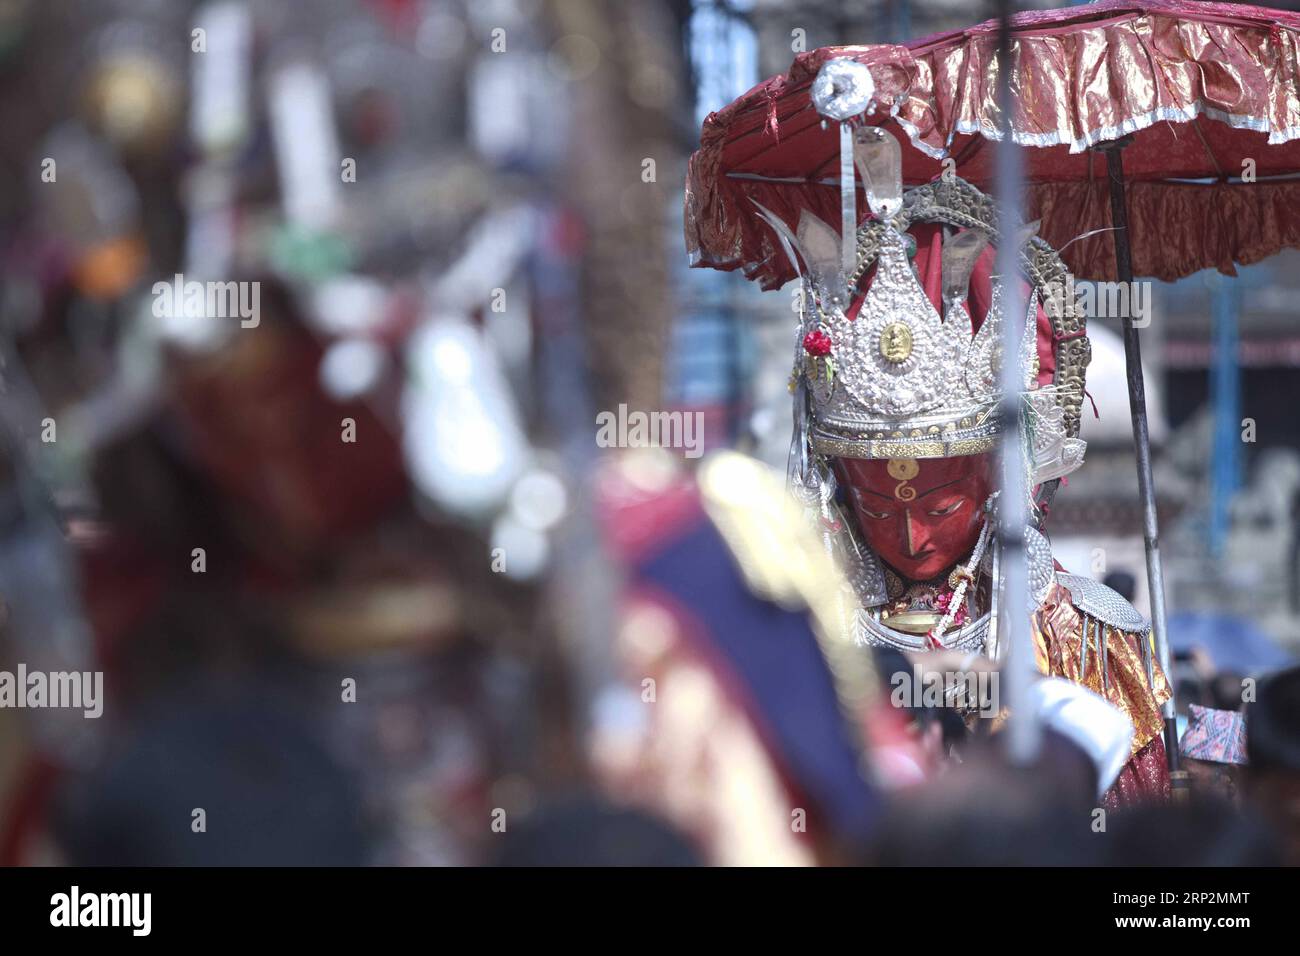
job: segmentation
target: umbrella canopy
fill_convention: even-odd
[[[1026,219],[1042,219],[1040,232],[1079,278],[1115,279],[1114,243],[1108,231],[1077,240],[1077,236],[1112,224],[1105,159],[1089,147],[1133,134],[1123,153],[1134,274],[1170,281],[1209,266],[1233,275],[1233,263],[1248,264],[1300,243],[1300,180],[1280,179],[1300,172],[1300,14],[1251,6],[1171,0],[1111,1],[1012,17],[1013,139],[1025,147]],[[771,229],[756,216],[753,199],[795,226],[801,208],[838,223],[838,134],[833,123],[826,129],[810,100],[810,86],[820,67],[834,57],[849,57],[870,67],[880,107],[865,121],[886,128],[902,142],[904,182],[928,183],[948,169],[985,189],[992,185],[994,148],[1002,122],[996,102],[998,21],[909,43],[825,48],[799,55],[788,73],[768,79],[706,119],[688,174],[685,214],[686,240],[694,265],[728,270],[740,268],[766,288],[780,287],[794,274]]]

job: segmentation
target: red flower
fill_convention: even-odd
[[[829,354],[832,347],[832,341],[828,334],[820,330],[812,330],[804,338],[802,344],[807,353],[814,356],[825,356]]]

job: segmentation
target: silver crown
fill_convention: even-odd
[[[772,224],[793,263],[803,262],[804,305],[794,372],[809,394],[807,441],[812,452],[835,457],[874,458],[940,458],[983,453],[996,446],[1002,367],[1003,280],[992,278],[992,301],[984,321],[973,335],[965,301],[974,264],[988,243],[991,231],[973,228],[948,237],[942,249],[944,317],[940,316],[913,270],[907,251],[908,237],[891,221],[875,220],[859,231],[859,264],[847,283],[840,272],[839,233],[808,211],[802,211],[796,235],[778,218],[760,206],[761,214]],[[1031,284],[1017,357],[1030,429],[1032,478],[1037,482],[1064,475],[1081,465],[1085,446],[1066,413],[1078,402],[1063,385],[1038,387],[1037,317],[1040,299],[1037,287]],[[876,269],[856,317],[848,318],[851,291],[873,262]],[[1012,239],[1021,247],[1033,236],[1033,226]],[[818,338],[805,348],[805,336],[816,333]]]
[[[808,373],[822,385],[814,391],[813,449],[829,454],[868,457],[930,458],[973,453],[993,447],[1001,370],[1001,336],[1000,283],[994,281],[994,303],[979,330],[972,336],[970,318],[960,299],[951,299],[942,320],[911,269],[901,234],[891,229],[882,234],[875,276],[857,316],[851,321],[840,306],[814,300],[812,323],[826,330],[832,342],[829,357],[807,357]],[[1026,389],[1036,376],[1035,325],[1036,303],[1032,298],[1020,358],[1025,374]]]

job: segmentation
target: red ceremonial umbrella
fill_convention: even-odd
[[[1281,178],[1300,173],[1300,14],[1251,6],[1171,0],[1109,1],[1082,7],[1020,14],[1012,18],[1013,137],[1024,149],[1025,219],[1042,219],[1039,235],[1059,250],[1076,277],[1116,279],[1113,233],[1107,231],[1070,243],[1083,233],[1112,226],[1106,158],[1089,147],[1133,136],[1123,153],[1133,273],[1169,281],[1210,266],[1232,275],[1234,263],[1249,264],[1300,242],[1300,182]],[[771,229],[756,216],[752,198],[794,226],[801,207],[830,222],[838,222],[838,139],[834,123],[825,128],[810,100],[810,83],[826,60],[845,56],[869,66],[881,107],[864,121],[890,130],[902,143],[904,182],[926,183],[947,170],[985,189],[992,183],[994,140],[1003,122],[996,103],[998,20],[906,44],[826,48],[799,55],[788,73],[768,79],[707,119],[688,171],[685,238],[696,266],[744,270],[766,288],[778,287],[794,274]]]

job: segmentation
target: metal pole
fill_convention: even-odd
[[[1238,317],[1240,298],[1238,280],[1216,273],[1211,276],[1213,288],[1213,332],[1214,352],[1211,364],[1211,388],[1213,415],[1213,436],[1211,460],[1211,492],[1209,530],[1209,552],[1216,560],[1222,556],[1229,526],[1229,508],[1232,497],[1238,488],[1240,464],[1240,381],[1238,357]]]
[[[1169,768],[1175,789],[1186,789],[1185,773],[1180,772],[1170,653],[1167,633],[1162,566],[1159,550],[1157,512],[1151,464],[1147,414],[1139,336],[1132,319],[1131,310],[1126,309],[1122,318],[1127,380],[1136,453],[1139,492],[1143,511],[1143,526],[1149,598],[1157,655],[1171,690],[1171,697],[1162,707],[1165,726],[1164,738]],[[1132,283],[1133,277],[1125,195],[1125,184],[1121,152],[1128,140],[1122,140],[1102,147],[1107,159],[1118,281]]]
[[[999,643],[1009,649],[1005,669],[1010,715],[1007,728],[1009,755],[1013,763],[1024,766],[1037,759],[1041,732],[1030,703],[1030,690],[1037,675],[1037,660],[1030,626],[1031,606],[1024,532],[1028,517],[1028,493],[1024,454],[1021,368],[1016,358],[1028,303],[1019,281],[1020,196],[1022,188],[1022,156],[1012,137],[1013,96],[1011,89],[1012,66],[1010,25],[1011,3],[1000,3],[1000,26],[998,50],[998,103],[1002,121],[1002,136],[996,147],[994,177],[999,236],[994,267],[1001,278],[1002,339],[1001,399],[998,412],[1001,432],[999,446],[998,542],[1005,600],[997,625]]]

